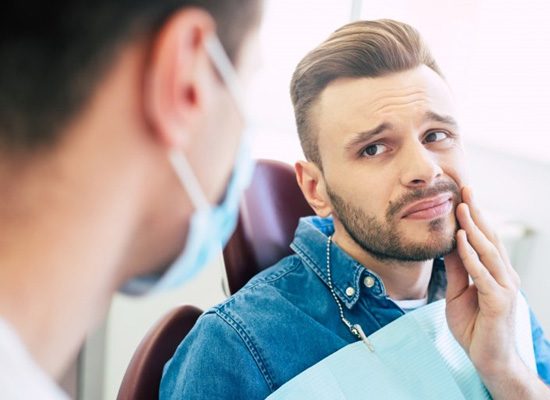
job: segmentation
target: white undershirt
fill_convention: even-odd
[[[60,400],[68,400],[68,398],[43,370],[37,365],[12,327],[0,317],[0,398],[3,400],[25,400],[29,399]]]
[[[414,310],[427,304],[428,300],[427,296],[421,299],[403,300],[398,300],[392,299],[393,302],[397,305],[406,313]]]

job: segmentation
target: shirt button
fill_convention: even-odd
[[[370,276],[368,276],[364,278],[364,285],[368,288],[370,288],[374,286],[375,282],[374,278]]]
[[[355,291],[353,287],[348,287],[345,292],[348,297],[350,297],[354,295],[355,293]]]

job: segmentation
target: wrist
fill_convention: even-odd
[[[550,399],[550,391],[542,382],[534,372],[529,369],[519,357],[514,362],[494,368],[484,374],[480,373],[481,377],[494,400],[518,399],[519,398],[526,400],[533,399]]]
[[[491,349],[484,349],[484,353],[479,357],[479,351],[471,356],[471,360],[481,378],[486,382],[497,382],[523,376],[528,372],[527,366],[526,366],[513,345],[506,345],[505,348],[510,350],[506,352],[497,352]]]
[[[478,372],[484,381],[495,382],[513,380],[520,378],[525,378],[529,371],[521,358],[518,356],[511,357],[507,359],[491,360],[491,362],[484,365],[476,365]]]

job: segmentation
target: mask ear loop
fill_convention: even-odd
[[[216,35],[211,35],[206,38],[204,46],[214,65],[232,96],[239,113],[243,118],[245,114],[243,106],[243,95],[238,76],[221,43]],[[172,149],[169,154],[169,159],[181,182],[186,189],[195,209],[201,209],[210,206],[208,201],[196,177],[193,173],[190,165],[185,156],[183,156],[179,150]]]
[[[175,149],[171,149],[169,153],[169,159],[181,183],[185,188],[188,195],[196,210],[210,207],[207,199],[196,177],[192,172],[191,167],[186,157],[182,154],[180,150]]]
[[[205,39],[204,46],[214,66],[223,80],[228,91],[231,95],[234,101],[235,106],[240,115],[245,126],[251,127],[252,123],[250,117],[246,112],[244,101],[245,98],[241,81],[235,69],[217,35],[213,34]],[[255,136],[250,129],[246,129],[242,140],[250,142],[254,140]]]
[[[241,116],[245,117],[244,102],[244,96],[240,82],[240,80],[236,73],[235,69],[221,43],[216,35],[211,35],[205,39],[205,48],[218,72],[221,76],[227,88],[234,99],[239,112]]]
[[[235,69],[217,35],[213,34],[206,38],[205,43],[205,48],[214,66],[220,75],[226,87],[233,99],[238,112],[246,123],[244,104],[244,95],[240,81],[240,79],[236,73]],[[222,274],[222,289],[226,297],[230,295],[228,275],[223,263],[221,264]],[[220,245],[220,255],[223,250]],[[246,131],[244,135],[250,135]],[[242,141],[248,138],[241,138]]]

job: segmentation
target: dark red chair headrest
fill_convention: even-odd
[[[175,308],[163,317],[145,336],[136,350],[126,371],[118,393],[117,400],[157,399],[164,365],[173,355],[178,346],[194,325],[202,311],[194,306],[185,305]]]
[[[258,160],[251,184],[245,193],[241,204],[239,220],[236,230],[227,245],[223,252],[230,293],[234,293],[242,287],[249,279],[262,270],[274,264],[282,258],[292,253],[289,246],[292,241],[300,217],[314,214],[304,197],[297,183],[293,167],[282,162],[270,160]]]

